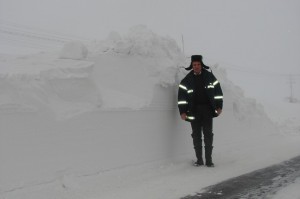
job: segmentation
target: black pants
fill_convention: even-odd
[[[197,107],[195,111],[196,120],[192,122],[191,121],[192,131],[192,135],[194,147],[196,150],[202,148],[202,135],[203,133],[205,147],[212,147],[213,145],[213,121],[212,110],[210,106],[208,105],[201,105]]]

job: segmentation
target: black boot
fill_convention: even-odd
[[[214,163],[212,161],[212,151],[213,147],[211,146],[205,146],[205,152],[206,166],[209,167],[214,167]]]
[[[197,149],[195,146],[195,151],[197,160],[194,164],[194,166],[200,166],[204,165],[203,159],[202,156],[202,145],[201,147],[197,147]]]

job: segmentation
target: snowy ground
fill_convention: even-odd
[[[288,199],[299,199],[300,197],[300,189],[299,191],[300,183],[300,178],[299,178],[294,181],[296,182],[294,182],[288,186],[279,191],[276,196],[273,197],[273,199],[279,199],[283,198]]]
[[[254,199],[268,199],[272,198],[277,194],[280,189],[287,187],[294,183],[296,179],[300,177],[300,155],[287,161],[264,168],[223,181],[214,185],[212,185],[201,190],[196,194],[187,196],[181,199],[229,199],[233,198]]]
[[[0,199],[41,199],[56,198],[75,199],[126,198],[173,199],[192,194],[209,185],[289,159],[298,155],[300,150],[299,104],[290,104],[280,99],[274,100],[270,94],[260,95],[255,99],[245,97],[244,91],[229,80],[225,71],[221,66],[213,68],[215,74],[221,83],[224,93],[225,102],[222,116],[214,120],[215,146],[213,157],[216,167],[212,169],[204,167],[198,168],[190,166],[194,155],[189,124],[180,120],[176,103],[177,84],[185,73],[178,67],[187,64],[173,39],[159,36],[142,26],[138,26],[130,30],[128,35],[123,36],[113,33],[105,40],[86,45],[89,52],[80,44],[73,53],[43,53],[18,57],[4,55],[0,55],[0,134],[0,159],[1,163]],[[288,189],[296,192],[292,184]],[[286,193],[284,188],[278,195]]]

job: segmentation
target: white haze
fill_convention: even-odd
[[[100,40],[106,38],[111,31],[116,31],[122,34],[126,33],[129,28],[136,25],[143,24],[158,34],[171,36],[182,48],[182,34],[184,38],[185,53],[188,58],[192,54],[202,54],[206,63],[213,64],[217,63],[227,68],[232,79],[246,90],[246,94],[253,97],[259,96],[265,90],[257,90],[250,87],[254,82],[241,78],[240,72],[257,74],[263,72],[282,84],[281,98],[290,96],[287,74],[296,74],[294,92],[299,99],[300,86],[299,79],[300,71],[299,67],[300,59],[299,53],[300,49],[300,2],[296,0],[289,0],[285,1],[279,0],[230,0],[226,1],[218,0],[209,1],[201,0],[166,0],[162,1],[130,0],[123,1],[119,0],[90,0],[86,1],[76,0],[56,0],[50,1],[28,0],[24,1],[14,0],[0,0],[0,30],[6,30],[7,26],[16,25],[37,32],[45,31],[51,34],[57,33],[78,40]],[[8,39],[6,34],[0,31],[0,52],[19,53],[32,52],[34,48],[40,49],[44,47],[42,44]],[[261,80],[256,85],[261,85]]]
[[[144,0],[44,0],[0,0],[0,76],[1,157],[0,198],[6,195],[11,198],[50,198],[57,193],[56,198],[127,198],[148,198],[173,198],[191,193],[210,184],[299,155],[299,145],[300,55],[300,0],[187,0],[148,1]],[[189,65],[190,54],[203,54],[205,63],[212,66],[223,87],[225,95],[224,115],[215,122],[216,132],[215,175],[205,170],[191,170],[189,162],[193,157],[190,136],[183,133],[191,131],[187,123],[181,123],[175,106],[177,83],[174,78],[178,65]],[[89,55],[82,54],[81,60],[61,59],[57,57],[70,58],[70,51],[66,49],[59,55],[66,40],[80,40],[89,47]],[[182,154],[177,163],[164,159],[171,150],[174,155]],[[128,55],[128,41],[137,41],[134,56]],[[182,48],[181,34],[184,38],[186,61],[182,60],[183,55],[171,38]],[[289,82],[293,82],[293,96],[298,103],[288,103],[288,98],[291,94]],[[162,159],[168,163],[153,162],[149,165],[146,161]],[[110,132],[124,132],[121,139]],[[57,36],[65,42],[56,42],[53,35]],[[150,105],[155,105],[153,110],[143,109]],[[124,42],[119,45],[115,42],[119,39]],[[148,29],[143,26],[132,27],[139,24],[146,25]],[[140,191],[136,193],[136,186],[141,187]],[[115,125],[114,118],[121,124]],[[237,111],[231,106],[237,104]],[[52,51],[28,55],[42,51]],[[28,161],[23,161],[22,157],[26,157]],[[286,190],[295,190],[293,186]],[[151,194],[144,197],[146,191]],[[119,158],[120,153],[126,155]],[[141,142],[147,140],[146,145]]]
[[[279,0],[230,0],[226,1],[218,0],[207,1],[203,0],[166,0],[162,1],[156,0],[151,1],[141,0],[89,0],[85,1],[77,0],[54,0],[50,1],[28,0],[24,1],[14,0],[0,0],[0,22],[12,22],[30,27],[34,27],[89,39],[103,39],[113,30],[124,34],[130,27],[141,24],[148,26],[153,31],[163,35],[169,35],[181,44],[181,34],[184,38],[186,55],[201,53],[207,59],[220,62],[225,62],[237,67],[267,71],[281,72],[283,67],[286,73],[299,73],[300,58],[298,55],[300,51],[300,22],[300,2],[296,0],[289,0],[285,1]]]
[[[258,98],[262,102],[267,98],[273,98],[282,101],[291,96],[290,82],[293,82],[293,97],[300,100],[300,37],[300,1],[294,0],[230,0],[226,1],[218,0],[207,1],[203,0],[191,0],[187,1],[179,0],[150,1],[142,0],[89,0],[85,1],[77,0],[56,0],[50,1],[28,0],[24,1],[14,0],[0,0],[0,53],[19,54],[26,54],[43,50],[60,50],[63,44],[52,41],[48,42],[43,39],[37,39],[33,41],[27,37],[16,38],[6,32],[13,27],[39,34],[58,35],[71,40],[83,40],[88,41],[105,39],[111,31],[116,31],[122,34],[126,33],[130,27],[141,24],[146,26],[153,31],[161,35],[168,35],[177,41],[178,45],[182,48],[182,34],[184,39],[184,47],[188,62],[191,54],[203,54],[204,62],[210,65],[218,64],[226,69],[230,78],[244,89],[247,96]]]
[[[180,120],[176,104],[176,94],[180,80],[187,72],[177,67],[185,62],[184,57],[176,43],[170,38],[160,36],[143,26],[137,26],[130,29],[126,35],[111,34],[108,39],[87,45],[77,42],[67,43],[60,52],[18,56],[0,55],[0,62],[0,133],[1,139],[0,164],[0,198],[21,199],[59,198],[72,199],[156,198],[169,199],[178,198],[195,192],[208,185],[273,164],[286,160],[299,154],[300,148],[300,139],[299,116],[292,120],[284,121],[279,126],[269,119],[262,105],[256,100],[245,97],[242,90],[229,80],[223,67],[213,67],[214,73],[222,84],[225,98],[222,117],[214,119],[214,129],[215,139],[214,156],[215,168],[196,168],[191,165],[194,155],[190,133],[190,124]],[[280,103],[267,97],[269,104],[281,109],[288,108],[292,114],[299,112],[299,104]],[[294,190],[293,194],[299,193],[291,186],[288,190]]]

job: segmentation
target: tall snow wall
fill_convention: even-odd
[[[14,58],[1,57],[1,67],[0,86],[2,91],[0,95],[1,174],[0,189],[2,193],[16,189],[62,179],[64,175],[72,174],[79,175],[85,175],[160,160],[193,155],[190,124],[180,120],[177,108],[177,91],[179,81],[186,73],[179,67],[186,63],[184,57],[173,39],[159,36],[142,26],[138,26],[130,30],[128,34],[123,37],[116,33],[112,33],[107,40],[94,42],[87,45],[89,54],[82,60],[60,59],[58,55],[50,55],[46,53],[30,56]],[[221,83],[224,93],[224,112],[222,117],[215,119],[215,125],[216,145],[220,146],[220,150],[228,145],[235,146],[231,139],[235,136],[244,136],[244,133],[255,132],[252,136],[257,136],[257,132],[263,133],[268,133],[274,130],[273,124],[269,121],[262,108],[255,101],[244,97],[241,89],[231,83],[226,77],[226,72],[220,68],[213,66],[213,71]]]

